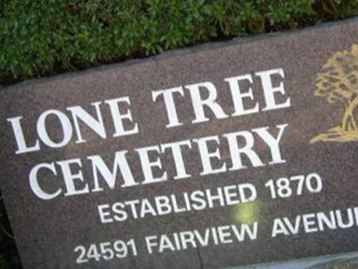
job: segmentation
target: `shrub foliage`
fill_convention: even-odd
[[[124,0],[118,1],[86,0],[0,0],[0,85],[29,78],[86,68],[104,63],[117,62],[125,59],[156,54],[166,50],[190,45],[211,40],[220,40],[240,36],[290,28],[294,28],[317,23],[321,21],[350,17],[358,14],[358,0],[352,0],[240,0]]]

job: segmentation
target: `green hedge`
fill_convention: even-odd
[[[0,85],[29,78],[86,68],[100,64],[121,61],[125,59],[155,54],[170,49],[199,43],[211,40],[222,40],[228,38],[277,30],[300,27],[328,20],[350,17],[358,14],[358,0],[352,0],[236,0],[117,0],[106,1],[100,0],[0,0]]]
[[[211,40],[215,41],[265,32],[302,27],[329,20],[337,20],[358,15],[358,0],[211,0],[86,0],[0,0],[0,85],[40,76],[57,74],[62,72],[87,68],[101,64],[121,61],[127,59],[156,54],[166,50],[197,44]],[[0,200],[0,269],[17,268],[16,250],[12,239],[7,234],[10,230]]]

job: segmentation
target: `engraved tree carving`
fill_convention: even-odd
[[[315,82],[314,96],[326,97],[327,102],[331,104],[336,103],[341,103],[345,109],[339,125],[330,129],[326,132],[320,134],[314,137],[310,141],[311,144],[320,141],[332,141],[339,142],[358,141],[358,68],[358,44],[354,44],[350,50],[336,52],[333,56],[328,59],[324,65],[320,73],[318,73]]]

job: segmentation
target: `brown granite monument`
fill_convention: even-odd
[[[0,127],[0,180],[6,206],[24,268],[156,268],[225,268],[353,252],[358,250],[358,19],[353,19],[301,30],[207,45],[167,53],[160,56],[55,77],[24,82],[1,90]]]

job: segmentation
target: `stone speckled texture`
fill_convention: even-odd
[[[162,56],[141,60],[45,79],[26,82],[3,89],[0,93],[0,149],[0,179],[6,205],[24,268],[156,268],[220,268],[347,252],[358,250],[358,227],[317,233],[271,238],[272,222],[274,218],[346,208],[358,206],[358,142],[337,143],[333,142],[309,144],[309,140],[318,133],[337,125],[343,112],[341,105],[329,105],[325,99],[313,96],[315,77],[329,57],[337,51],[346,50],[358,42],[358,19],[329,24],[304,30],[204,46],[168,53]],[[197,154],[186,151],[185,155],[192,178],[173,181],[174,168],[171,159],[167,154],[161,159],[169,175],[169,182],[124,188],[89,194],[43,201],[35,197],[29,188],[28,175],[31,168],[38,163],[79,158],[99,153],[109,164],[117,150],[131,150],[140,147],[273,125],[289,123],[280,146],[287,163],[199,177],[201,165]],[[253,183],[258,189],[259,234],[257,240],[172,252],[150,255],[145,253],[143,237],[148,235],[163,234],[236,223],[233,213],[234,207],[217,207],[205,210],[105,224],[100,223],[97,211],[98,204],[150,197],[216,187],[241,183]],[[163,104],[152,102],[151,91],[206,81],[211,81],[218,87],[218,103],[229,112],[234,112],[225,78],[281,67],[285,72],[284,86],[292,104],[291,108],[220,120],[212,118],[209,122],[194,125],[190,123],[193,116],[189,94],[178,99],[177,108],[184,122],[184,126],[166,129],[166,115]],[[140,128],[140,134],[128,137],[101,139],[88,129],[83,129],[88,143],[80,144],[70,143],[66,148],[52,149],[43,147],[41,151],[18,155],[14,154],[16,147],[11,128],[6,118],[22,115],[26,121],[27,135],[31,140],[36,136],[34,126],[39,115],[45,110],[54,109],[65,111],[66,107],[80,105],[90,110],[90,103],[123,96],[130,96],[132,112]],[[129,238],[137,239],[139,256],[75,265],[76,255],[73,250],[75,246]],[[274,200],[270,199],[264,182],[271,178],[311,173],[318,172],[323,179],[324,187],[321,193]],[[141,178],[142,174],[138,160],[133,158],[130,164],[136,178]],[[255,97],[261,105],[263,101],[261,90],[256,80],[253,87]],[[258,142],[256,151],[268,161],[268,149]],[[108,110],[103,113],[109,134],[113,133]],[[89,166],[84,166],[84,177],[91,183],[91,171]],[[220,150],[224,160],[228,159],[228,149],[224,145]],[[58,184],[52,179],[46,187],[53,188]],[[52,133],[57,134],[55,124]]]

